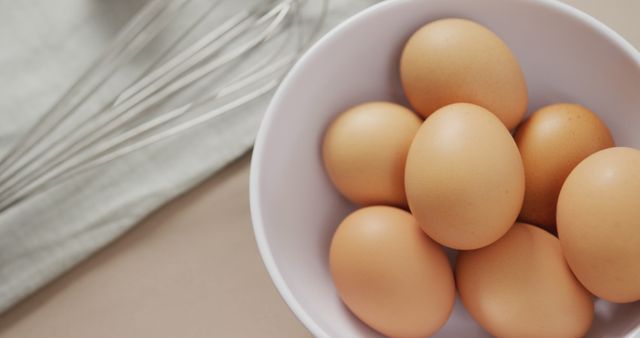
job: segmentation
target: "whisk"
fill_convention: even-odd
[[[285,0],[260,2],[250,9],[241,10],[213,28],[206,26],[222,1],[167,0],[152,0],[143,7],[121,31],[102,55],[63,96],[11,149],[0,161],[0,211],[4,211],[17,203],[46,190],[85,171],[98,167],[144,147],[181,133],[234,110],[272,91],[287,70],[318,33],[327,11],[327,0],[321,1],[319,11],[305,31],[302,12],[308,4],[306,0]],[[128,73],[143,50],[153,49],[153,42],[164,37],[170,29],[176,36],[137,77],[132,78]],[[227,81],[224,75],[238,69],[252,54],[260,56],[261,61]],[[190,17],[186,26],[179,30],[174,27],[178,16],[191,8],[196,10],[198,16]],[[194,36],[198,37],[185,47],[185,41]],[[91,105],[92,100],[101,103]],[[294,49],[285,47],[294,44]]]

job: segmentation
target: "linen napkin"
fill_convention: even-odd
[[[251,148],[269,97],[265,97],[193,130],[131,154],[103,167],[82,174],[46,192],[0,213],[0,313],[124,233],[151,212],[199,183]],[[146,1],[138,0],[58,0],[0,1],[0,154],[6,153],[10,147],[65,91],[100,53],[115,34]],[[371,0],[330,0],[328,15],[323,25],[325,31],[352,14],[375,2]],[[234,5],[221,6],[216,15],[221,18],[227,17],[240,8],[253,5],[255,0],[222,0]]]

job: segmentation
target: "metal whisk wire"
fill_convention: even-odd
[[[67,116],[99,88],[98,87],[112,75],[115,68],[120,62],[126,61],[125,56],[131,57],[136,51],[132,40],[138,36],[150,36],[139,33],[145,29],[150,30],[149,23],[155,20],[165,24],[168,20],[157,19],[160,17],[164,18],[168,15],[175,13],[179,6],[168,6],[168,1],[151,1],[121,30],[103,55],[77,80],[61,98],[25,135],[0,161],[0,177],[4,177],[7,167],[11,167],[20,156],[27,153],[49,133],[61,123]],[[178,5],[183,5],[185,1],[181,1]],[[126,53],[127,46],[131,52]],[[137,47],[142,48],[141,43]],[[159,27],[157,25],[151,27]]]
[[[76,129],[43,145],[48,136],[100,86],[93,87],[76,103],[69,106],[66,96],[31,131],[0,163],[0,212],[29,197],[41,192],[80,173],[112,161],[125,155],[190,129],[235,109],[264,95],[277,86],[282,75],[318,32],[327,10],[327,3],[323,0],[320,14],[310,34],[303,37],[293,53],[283,56],[276,53],[275,59],[253,68],[212,92],[203,95],[153,118],[148,118],[128,129],[127,124],[139,118],[164,100],[201,80],[210,74],[254,51],[282,31],[294,19],[299,19],[304,0],[283,0],[257,6],[251,10],[239,12],[195,42],[163,63],[156,62],[133,83],[115,96],[112,102],[81,122],[82,128]],[[157,28],[190,0],[159,0],[148,3],[117,38],[107,53],[87,73],[97,72],[96,68],[116,69],[144,47],[131,43],[137,41],[149,41],[162,30]],[[255,31],[249,40],[227,51],[228,47],[235,39]],[[85,75],[70,89],[70,96],[75,95],[91,76]],[[209,104],[222,102],[235,96],[233,100],[212,109],[203,109]],[[112,54],[122,55],[116,62],[109,63]],[[110,76],[108,71],[106,75],[96,77],[103,83]],[[53,112],[61,116],[52,119]]]
[[[112,134],[125,124],[168,96],[194,82],[203,76],[234,59],[258,44],[262,40],[256,39],[227,55],[220,57],[219,62],[210,62],[205,69],[200,68],[182,76],[182,74],[221,48],[224,44],[211,44],[201,50],[197,50],[186,59],[182,53],[172,61],[177,59],[183,63],[169,61],[168,64],[177,64],[178,66],[164,76],[147,82],[148,86],[141,89],[139,93],[105,110],[92,126],[76,129],[58,139],[41,151],[32,155],[26,163],[9,173],[8,184],[6,180],[0,181],[0,184],[8,185],[6,189],[13,189],[17,181],[11,180],[19,170],[23,177],[22,182],[24,182],[30,174],[38,175],[48,171],[104,138]],[[35,160],[46,161],[52,161],[43,166],[37,167],[31,170],[24,170],[25,166],[34,162]],[[274,20],[271,26],[267,27],[259,38],[271,33],[274,26],[285,16],[279,15]],[[275,11],[288,8],[277,6],[261,18],[268,18],[276,13],[287,13],[284,11]],[[219,37],[224,36],[217,29],[213,31]],[[152,77],[157,73],[151,72],[148,77]],[[230,38],[228,36],[223,42],[228,42]],[[146,81],[144,77],[140,82]],[[231,38],[238,36],[233,34]],[[158,70],[167,69],[162,67]]]

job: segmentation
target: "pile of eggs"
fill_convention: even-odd
[[[370,102],[357,105],[339,115],[327,129],[323,143],[323,158],[327,174],[341,194],[361,207],[346,217],[338,226],[331,243],[329,260],[332,277],[342,301],[358,318],[380,333],[395,337],[418,337],[432,335],[444,325],[452,310],[457,290],[469,314],[492,335],[500,337],[581,337],[588,331],[594,316],[593,295],[612,302],[640,301],[640,150],[615,146],[607,126],[591,110],[578,104],[560,103],[542,107],[523,122],[527,107],[527,89],[523,72],[509,47],[490,30],[474,22],[461,19],[441,19],[423,26],[407,40],[399,62],[403,90],[413,110],[391,102]],[[459,250],[453,270],[443,247]]]

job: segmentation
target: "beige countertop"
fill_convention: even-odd
[[[0,338],[65,338],[136,337],[172,338],[227,337],[306,337],[310,335],[281,300],[261,261],[252,232],[249,208],[248,183],[250,157],[245,156],[200,186],[157,211],[125,236],[18,305],[0,317]],[[640,46],[640,0],[564,0],[570,4],[594,16],[620,33],[636,46]]]

